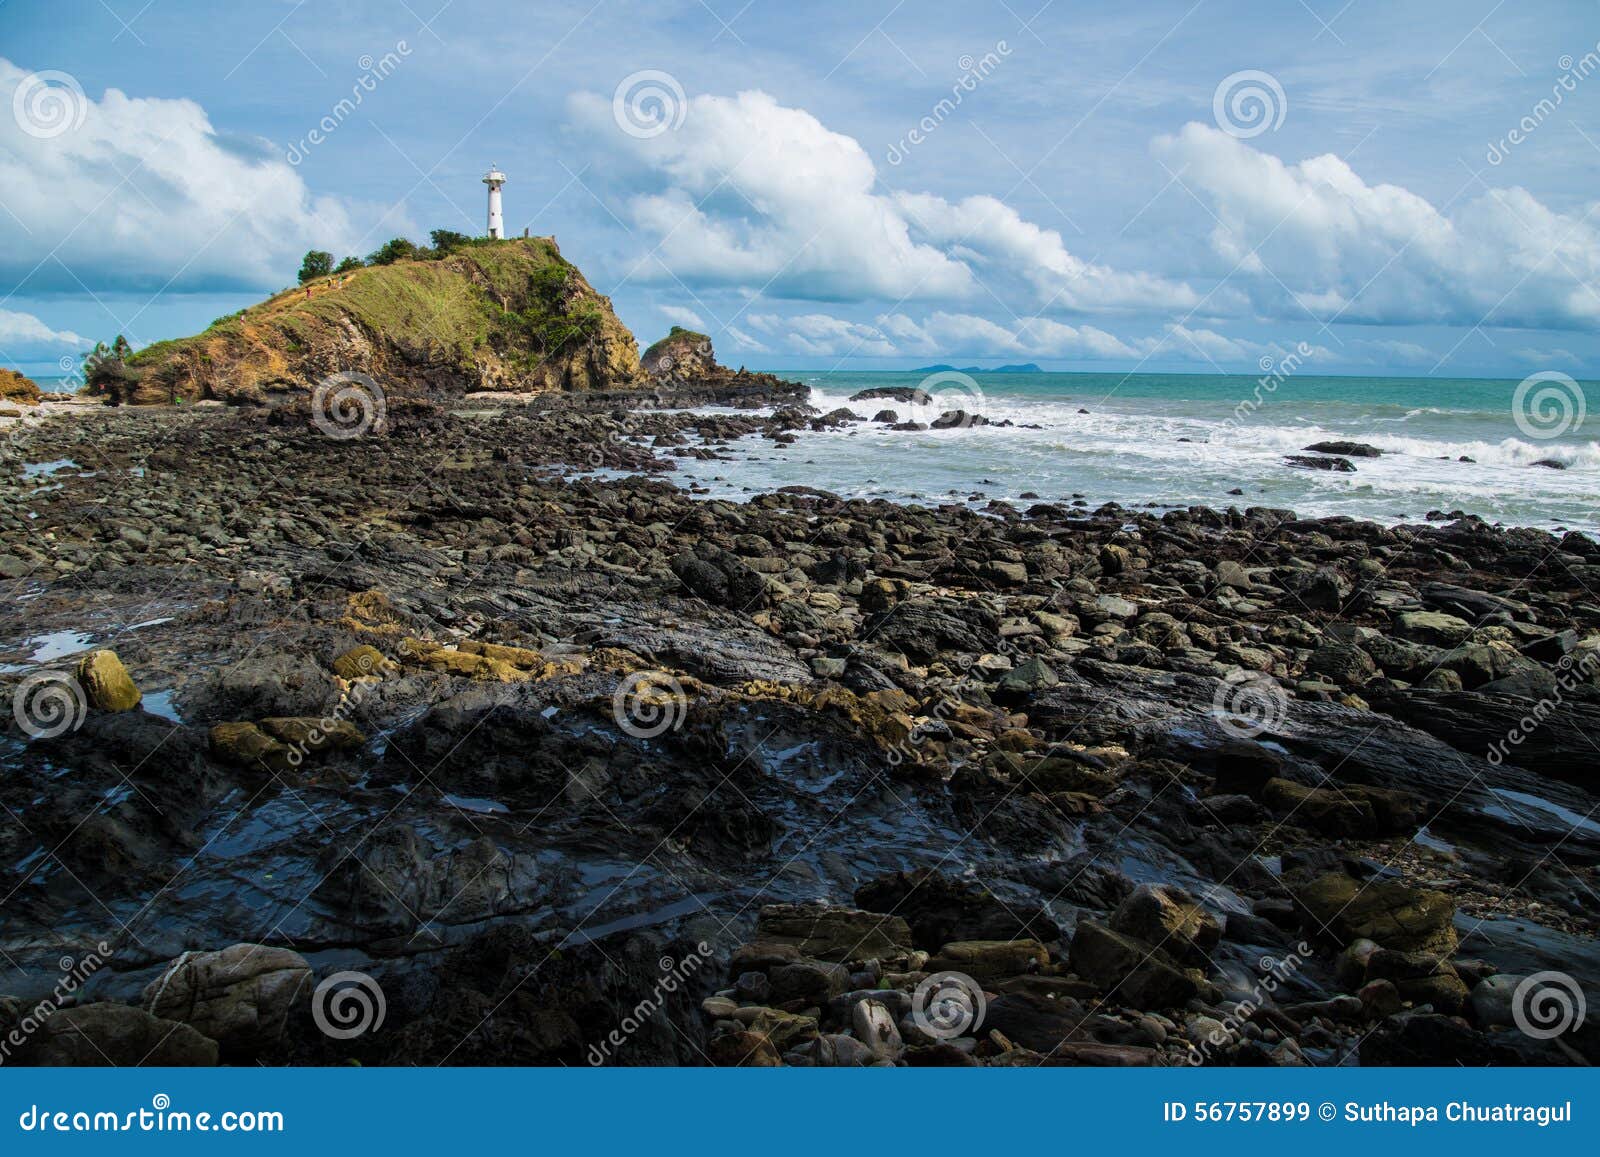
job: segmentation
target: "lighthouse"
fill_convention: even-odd
[[[488,237],[501,240],[504,236],[501,189],[506,180],[505,174],[495,168],[492,164],[489,171],[482,180],[488,186],[487,215]]]

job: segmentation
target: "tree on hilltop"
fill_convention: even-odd
[[[301,284],[329,275],[333,269],[333,257],[331,253],[312,249],[305,254],[298,275],[298,279]]]
[[[459,232],[446,229],[435,229],[429,232],[433,247],[441,257],[471,243],[473,239],[467,235]]]
[[[387,265],[396,261],[415,258],[419,252],[417,246],[405,237],[393,238],[366,258],[369,265]]]

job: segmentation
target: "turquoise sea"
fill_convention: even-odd
[[[1600,406],[1600,384],[1555,377],[1523,385],[1517,380],[1315,376],[1307,374],[1220,375],[823,373],[799,371],[783,374],[811,386],[811,403],[827,411],[844,405],[868,419],[884,408],[922,422],[954,408],[1015,424],[905,433],[862,424],[840,432],[803,434],[788,448],[752,438],[735,449],[738,463],[682,461],[678,477],[730,496],[791,484],[806,484],[853,496],[929,501],[1083,497],[1089,503],[1289,507],[1303,514],[1344,514],[1390,522],[1419,520],[1430,511],[1459,509],[1510,524],[1600,531],[1600,414],[1588,414],[1590,399]],[[1380,448],[1381,458],[1353,458],[1354,474],[1290,468],[1284,457],[1324,440],[1353,440]],[[849,402],[850,395],[872,387],[920,385],[932,395],[932,404],[919,407],[882,400]]]

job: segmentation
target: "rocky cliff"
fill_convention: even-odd
[[[33,381],[20,373],[9,369],[0,368],[0,405],[38,405],[41,391]]]
[[[217,321],[197,336],[157,343],[123,359],[104,362],[89,374],[90,389],[118,402],[156,404],[207,399],[257,403],[298,396],[327,375],[344,372],[368,373],[392,394],[422,396],[484,390],[531,392],[628,388],[644,384],[636,342],[611,307],[547,237],[473,243],[444,256],[363,268],[314,281]]]

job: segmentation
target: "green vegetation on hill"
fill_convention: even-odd
[[[374,263],[338,274],[318,276],[237,313],[220,318],[199,335],[156,343],[126,358],[119,401],[154,402],[215,397],[233,400],[260,400],[263,391],[305,388],[329,373],[352,369],[427,389],[596,389],[631,384],[639,375],[637,347],[610,307],[548,238],[501,240],[474,239],[438,230],[433,250],[412,250],[415,256]]]
[[[708,335],[679,326],[673,325],[669,331],[668,335],[652,344],[642,356],[642,360],[647,361],[665,352],[673,346],[687,343],[695,345],[709,343],[710,339]]]

